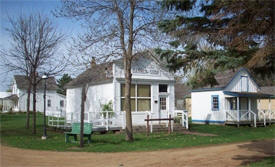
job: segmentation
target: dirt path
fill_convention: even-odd
[[[275,139],[271,140],[249,142],[210,146],[178,149],[174,149],[158,151],[121,153],[97,153],[75,152],[63,152],[45,151],[27,150],[3,146],[1,148],[1,155],[0,166],[5,167],[41,167],[39,166],[48,167],[90,167],[94,166],[99,167],[116,167],[120,166],[129,167],[142,167],[146,166],[155,167],[166,167],[171,166],[175,167],[190,166],[232,166],[244,165],[248,162],[256,161],[268,156],[275,156]]]

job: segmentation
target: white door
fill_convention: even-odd
[[[167,116],[167,96],[160,96],[159,101],[160,102],[159,105],[159,118],[166,118]]]

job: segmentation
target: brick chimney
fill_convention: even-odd
[[[91,68],[95,66],[96,64],[96,60],[93,56],[92,59],[90,62],[90,66]]]

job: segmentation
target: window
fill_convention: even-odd
[[[159,87],[159,92],[167,92],[167,88],[169,86],[166,84],[160,84]]]
[[[131,85],[130,98],[131,96],[131,111],[150,111],[151,109],[151,86],[149,85],[142,85],[135,84]],[[121,110],[124,111],[125,111],[125,105],[124,107],[125,97],[125,84],[121,84]]]
[[[219,96],[217,95],[212,95],[212,110],[215,111],[219,110]]]
[[[166,110],[166,97],[161,97],[160,100],[160,109],[162,110]]]
[[[47,101],[47,106],[50,107],[51,107],[51,100],[49,98]]]
[[[60,107],[62,107],[63,109],[64,105],[64,100],[60,100]]]
[[[247,92],[248,90],[248,77],[246,76],[241,76],[241,91]]]

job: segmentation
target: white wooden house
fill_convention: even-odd
[[[232,123],[237,124],[246,123],[252,121],[256,126],[256,121],[258,121],[264,117],[265,117],[265,121],[269,117],[271,120],[272,113],[274,116],[274,111],[268,110],[258,110],[258,100],[264,98],[269,98],[273,95],[269,94],[263,93],[258,85],[250,74],[248,70],[244,68],[240,68],[237,72],[230,71],[226,71],[216,76],[218,84],[213,87],[206,87],[193,90],[191,94],[192,104],[192,123],[210,123],[221,124]]]
[[[88,83],[87,98],[85,104],[85,121],[92,122],[95,127],[97,123],[102,125],[102,121],[104,111],[102,109],[103,105],[111,102],[112,105],[109,117],[114,118],[104,123],[106,124],[111,124],[114,126],[125,127],[125,114],[123,105],[124,103],[124,91],[125,83],[123,65],[122,59],[120,59],[109,63],[99,64],[94,64],[88,69],[73,80],[67,85],[67,101],[66,118],[67,122],[79,121],[81,98],[81,89],[82,85]],[[169,114],[174,114],[175,108],[174,109],[175,104],[174,85],[175,82],[173,73],[170,73],[159,60],[147,52],[143,52],[135,56],[132,63],[132,76],[131,99],[132,121],[133,125],[143,125],[147,124],[144,120],[149,113],[151,118],[167,118]]]
[[[6,112],[11,111],[13,106],[14,106],[14,101],[10,98],[12,98],[12,96],[11,92],[0,92],[0,112]]]
[[[46,114],[52,113],[55,112],[64,112],[65,114],[66,104],[66,97],[63,95],[59,94],[56,92],[57,88],[57,85],[54,77],[49,77],[47,80],[46,102]],[[28,81],[26,77],[27,76],[19,75],[15,75],[13,80],[12,89],[12,95],[17,97],[17,100],[15,100],[15,104],[13,108],[14,111],[26,111],[27,109],[27,97]],[[44,101],[43,97],[44,93],[44,81],[42,80],[38,83],[37,87],[36,100],[36,108],[37,112],[43,112],[44,108]],[[33,101],[32,94],[31,92],[30,105],[30,109],[32,112],[33,108]]]

